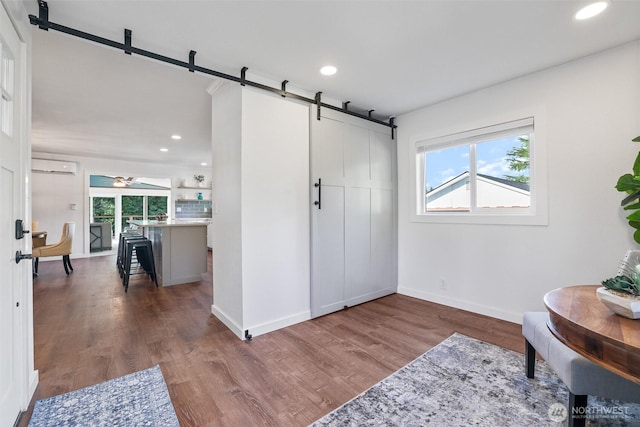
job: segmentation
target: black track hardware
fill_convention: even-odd
[[[44,31],[53,30],[118,49],[129,55],[135,54],[184,68],[191,72],[198,72],[239,83],[243,86],[248,86],[260,89],[298,100],[317,105],[318,120],[320,120],[320,111],[321,107],[340,112],[385,126],[392,128],[392,140],[395,136],[394,130],[397,126],[392,121],[388,122],[371,117],[374,110],[368,110],[368,114],[360,114],[348,109],[349,101],[343,103],[342,108],[321,102],[320,92],[316,93],[315,99],[310,98],[286,91],[287,80],[283,81],[281,89],[276,88],[255,82],[246,79],[247,66],[242,68],[240,77],[224,73],[196,65],[194,60],[196,52],[192,50],[189,53],[189,62],[172,58],[132,46],[132,30],[124,29],[124,43],[115,41],[49,21],[49,10],[47,2],[43,0],[38,0],[39,16],[29,15],[30,24],[37,26]]]

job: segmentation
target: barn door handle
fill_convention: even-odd
[[[318,188],[318,200],[314,202],[314,205],[318,206],[318,209],[321,209],[321,178],[319,178],[317,183],[314,183],[314,186]]]

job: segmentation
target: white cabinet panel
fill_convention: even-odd
[[[370,164],[369,141],[369,130],[367,129],[351,125],[345,127],[348,131],[348,139],[344,146],[345,156],[345,178],[353,185],[368,185],[370,178]]]
[[[312,145],[312,151],[311,155],[315,166],[317,170],[322,171],[321,177],[326,185],[335,184],[342,184],[344,177],[344,149],[345,130],[342,123],[334,120],[325,119],[320,127],[314,127],[317,133],[315,136],[317,141],[322,141],[322,143]],[[316,177],[314,182],[318,182]]]
[[[370,147],[371,155],[371,180],[382,185],[388,184],[392,184],[394,181],[393,175],[394,167],[393,161],[395,160],[392,150],[396,150],[394,144],[387,134],[379,132],[371,131],[371,143]]]
[[[372,191],[371,227],[371,287],[376,291],[385,289],[390,283],[394,283],[395,249],[393,200],[394,194],[392,190],[381,189]]]
[[[370,273],[371,265],[370,251],[371,247],[371,219],[370,214],[371,204],[369,188],[350,188],[347,196],[345,215],[346,219],[345,240],[345,264],[346,286],[345,296],[347,300],[367,293],[371,283]]]
[[[344,265],[345,261],[344,252],[344,188],[335,186],[322,186],[322,204],[321,209],[317,211],[315,224],[316,230],[322,231],[314,233],[315,237],[312,250],[312,258],[316,260],[312,265],[312,277],[316,283],[331,284],[323,287],[312,288],[312,300],[322,312],[331,312],[343,308],[345,277]]]

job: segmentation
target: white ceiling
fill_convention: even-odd
[[[352,109],[373,110],[377,118],[384,119],[617,46],[640,38],[640,0],[614,0],[603,14],[587,22],[573,21],[572,14],[587,2],[567,0],[435,1],[209,1],[202,0],[112,1],[49,0],[49,21],[122,42],[124,27],[133,31],[133,46],[187,62],[189,50],[196,50],[195,64],[239,77],[242,66],[249,66],[248,79],[289,80],[289,90],[322,91],[324,99],[350,100]],[[214,79],[51,31],[45,32],[32,26],[34,39],[33,76],[33,150],[162,162],[166,160],[191,166],[210,161],[210,95],[205,91]],[[334,64],[339,72],[333,77],[320,76],[318,69],[324,64]],[[26,2],[30,13],[38,14],[36,0]],[[180,133],[184,139],[177,143],[170,140],[171,133]],[[169,153],[160,153],[159,147],[169,147]]]

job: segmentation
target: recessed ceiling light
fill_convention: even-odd
[[[182,139],[181,135],[175,134],[170,136],[172,137],[171,138],[174,140],[180,140]]]
[[[333,75],[337,72],[337,68],[334,66],[328,65],[326,66],[325,66],[320,69],[320,73],[327,76]]]
[[[202,166],[207,166],[207,163],[206,162],[202,162],[201,165]]]
[[[168,148],[160,148],[160,151],[163,152],[167,152],[169,151]]]
[[[608,1],[599,1],[590,4],[584,7],[577,12],[574,16],[576,20],[583,20],[588,19],[595,16],[599,14],[606,9],[608,5]]]

